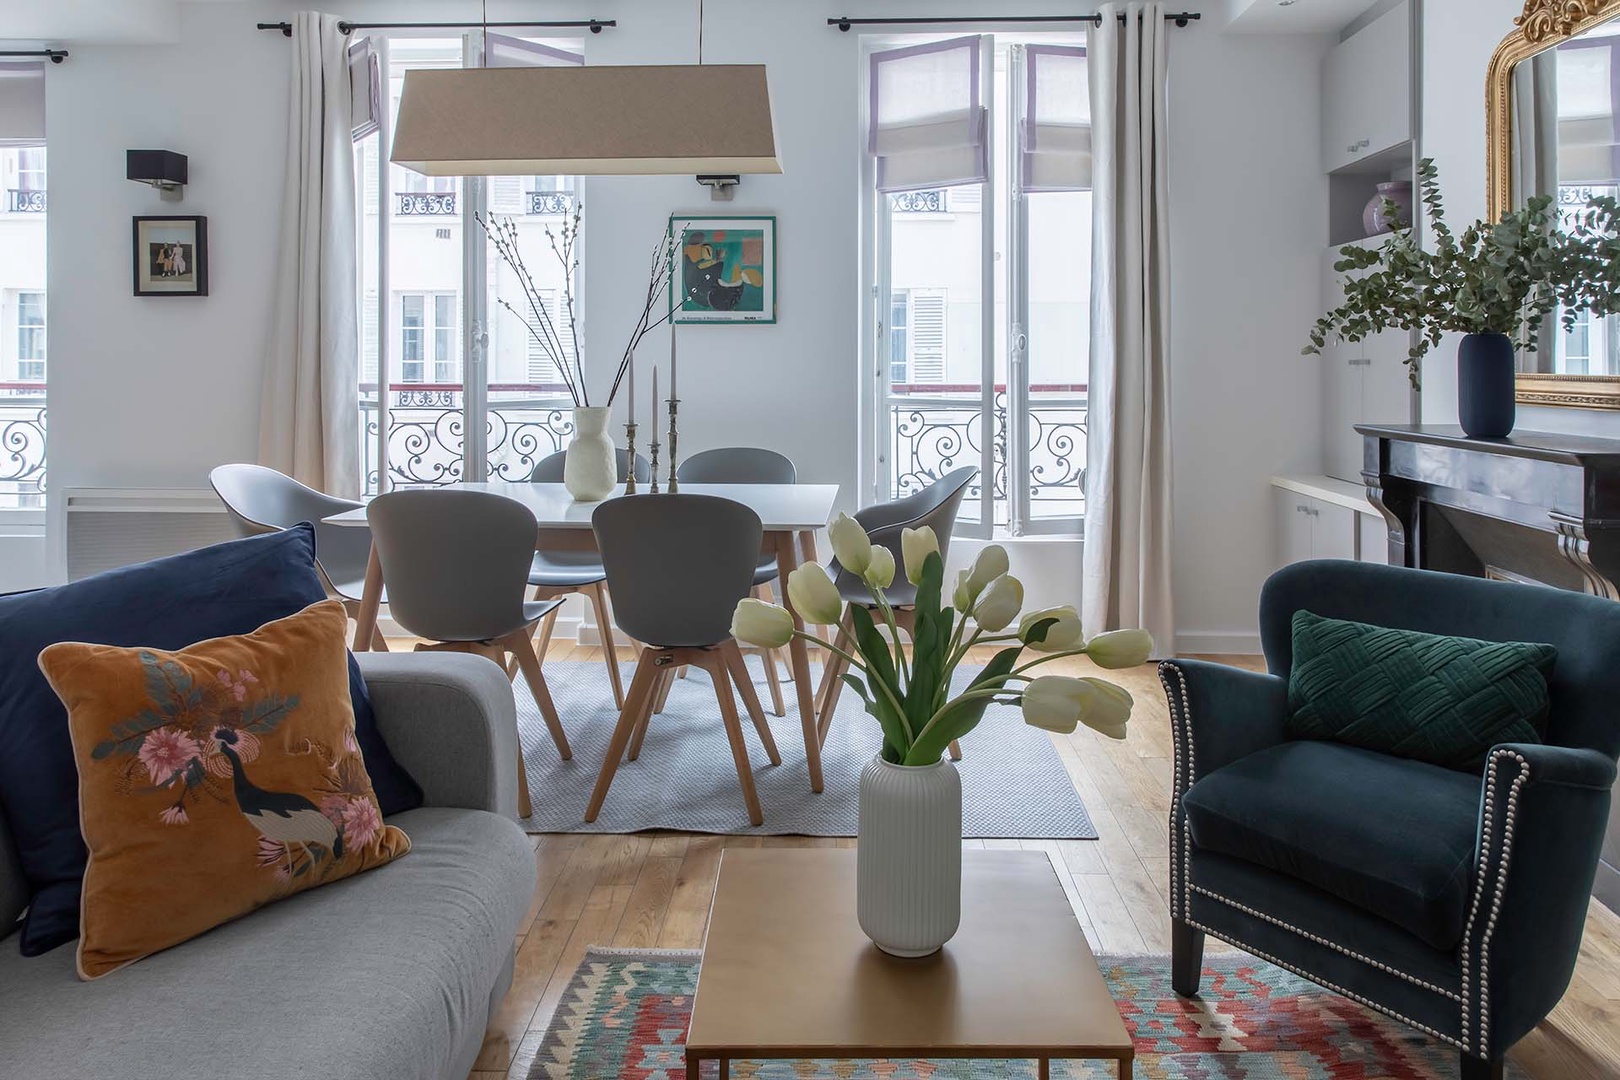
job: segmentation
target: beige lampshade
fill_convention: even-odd
[[[761,65],[685,65],[677,66],[522,67],[407,71],[390,155],[393,162],[426,175],[620,175],[782,172],[775,143],[765,66]]]

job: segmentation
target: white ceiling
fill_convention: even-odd
[[[179,0],[0,0],[0,40],[15,42],[41,42],[53,44],[94,44],[139,43],[173,40],[178,28]],[[186,0],[193,3],[243,3],[247,0]]]
[[[1364,12],[1378,4],[1379,0],[1293,0],[1292,4],[1273,0],[1233,0],[1228,30],[1235,33],[1264,34],[1299,34],[1338,31]]]

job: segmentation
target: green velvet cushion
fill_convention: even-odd
[[[1477,770],[1490,748],[1498,743],[1541,743],[1549,706],[1547,684],[1557,652],[1548,644],[1497,642],[1430,634],[1321,617],[1301,609],[1292,619],[1293,664],[1289,680],[1289,733],[1296,738],[1325,739],[1456,769]]]

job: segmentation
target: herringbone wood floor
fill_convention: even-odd
[[[558,999],[588,945],[700,949],[721,851],[726,846],[852,846],[853,840],[797,837],[733,837],[668,833],[629,835],[552,834],[534,837],[538,884],[517,947],[515,982],[490,1027],[471,1080],[524,1080]],[[1098,841],[969,841],[971,845],[1020,847],[1048,851],[1095,950],[1113,952],[1169,952],[1167,815],[1172,781],[1171,740],[1165,702],[1152,666],[1113,673],[1138,701],[1128,740],[1114,743],[1083,728],[1072,736],[1053,739],[1101,835]],[[1512,1054],[1534,1080],[1612,1080],[1620,1075],[1620,918],[1594,903],[1573,982],[1561,1005]],[[556,643],[546,663],[601,662],[597,650]],[[1258,658],[1229,656],[1228,662],[1254,667]]]

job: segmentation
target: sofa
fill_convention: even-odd
[[[424,791],[425,805],[386,819],[410,836],[412,851],[389,865],[291,897],[91,983],[76,978],[72,944],[26,959],[9,940],[0,940],[0,1075],[35,1080],[223,1078],[341,1078],[351,1080],[464,1080],[479,1052],[487,1023],[511,982],[515,938],[536,884],[532,845],[515,821],[517,739],[513,693],[504,673],[487,659],[461,654],[363,654],[359,659],[383,740]],[[11,930],[28,899],[4,816],[0,813],[0,934]]]

